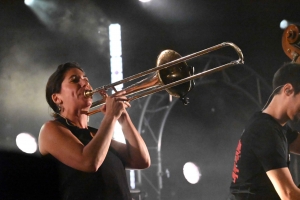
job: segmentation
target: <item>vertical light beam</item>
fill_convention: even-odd
[[[109,35],[110,55],[110,60],[111,78],[111,82],[113,83],[123,79],[123,73],[122,52],[121,31],[121,26],[118,24],[111,24],[109,27]],[[114,135],[114,139],[121,142],[125,143],[125,139],[120,125],[117,122],[115,129]],[[134,170],[130,170],[130,187],[135,190],[135,175]],[[123,88],[123,84],[121,84],[116,86],[116,90],[118,91],[122,89]]]

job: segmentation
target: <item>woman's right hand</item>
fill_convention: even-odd
[[[125,95],[126,91],[120,91],[110,96],[106,95],[106,104],[101,107],[100,110],[102,112],[106,115],[115,117],[116,119],[120,119],[119,118],[125,110],[126,108],[130,107],[130,105],[127,101],[127,97],[123,95]]]

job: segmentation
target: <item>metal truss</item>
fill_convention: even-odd
[[[167,92],[159,92],[142,99],[137,100],[137,108],[133,110],[136,113],[140,113],[138,120],[138,130],[142,135],[149,149],[152,160],[151,166],[149,169],[136,171],[136,186],[142,191],[147,190],[144,195],[146,199],[156,199],[161,200],[161,193],[163,189],[163,177],[169,175],[168,171],[163,169],[161,154],[162,136],[164,132],[165,124],[172,108],[179,99],[170,97]],[[227,85],[230,90],[234,91],[240,95],[247,98],[260,109],[263,107],[263,104],[271,93],[271,87],[263,78],[247,65],[243,64],[244,65],[237,65],[211,75],[195,80],[195,87],[206,85],[213,83]],[[228,62],[228,60],[232,60],[232,58],[221,56],[203,56],[195,62],[187,64],[194,66],[196,72],[208,70]],[[240,98],[236,96],[233,98]]]

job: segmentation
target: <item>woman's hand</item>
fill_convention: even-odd
[[[101,107],[100,110],[102,112],[106,115],[111,115],[121,120],[120,117],[123,118],[122,114],[127,115],[126,108],[131,107],[131,106],[127,100],[127,99],[126,95],[125,97],[126,91],[119,91],[114,94],[110,96],[109,96],[106,94],[101,94],[106,100],[106,104]]]

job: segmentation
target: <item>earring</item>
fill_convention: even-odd
[[[57,105],[58,111],[61,111],[61,109],[60,105]]]
[[[63,108],[62,106],[62,102],[61,102],[57,104],[58,111],[61,112]]]

